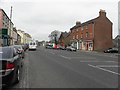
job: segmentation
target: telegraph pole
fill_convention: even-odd
[[[9,23],[10,27],[10,35],[9,46],[11,43],[11,38],[12,40],[11,34],[12,36],[11,32],[12,33],[11,25],[12,21],[11,22],[12,18],[12,7],[11,5],[10,16],[10,25]]]

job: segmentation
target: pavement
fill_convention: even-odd
[[[117,88],[118,86],[118,77],[120,74],[118,71],[118,67],[120,67],[118,63],[118,56],[111,54],[100,53],[88,52],[81,51],[73,52],[64,50],[60,50],[46,49],[43,47],[38,47],[36,51],[28,51],[25,53],[26,57],[25,55],[23,70],[22,70],[20,83],[12,86],[8,88],[8,90],[12,90],[14,88]]]

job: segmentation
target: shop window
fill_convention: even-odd
[[[93,44],[91,43],[89,43],[89,47],[93,47]]]

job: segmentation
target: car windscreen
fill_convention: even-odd
[[[35,43],[32,44],[35,45]]]
[[[0,48],[0,60],[4,59],[8,59],[12,58],[13,55],[12,50],[11,48]]]
[[[29,44],[32,45],[32,43]]]

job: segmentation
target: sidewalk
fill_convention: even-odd
[[[107,55],[120,56],[120,53],[106,53],[98,51],[92,51],[80,50],[76,50],[79,52],[83,52],[96,54],[100,54]]]

